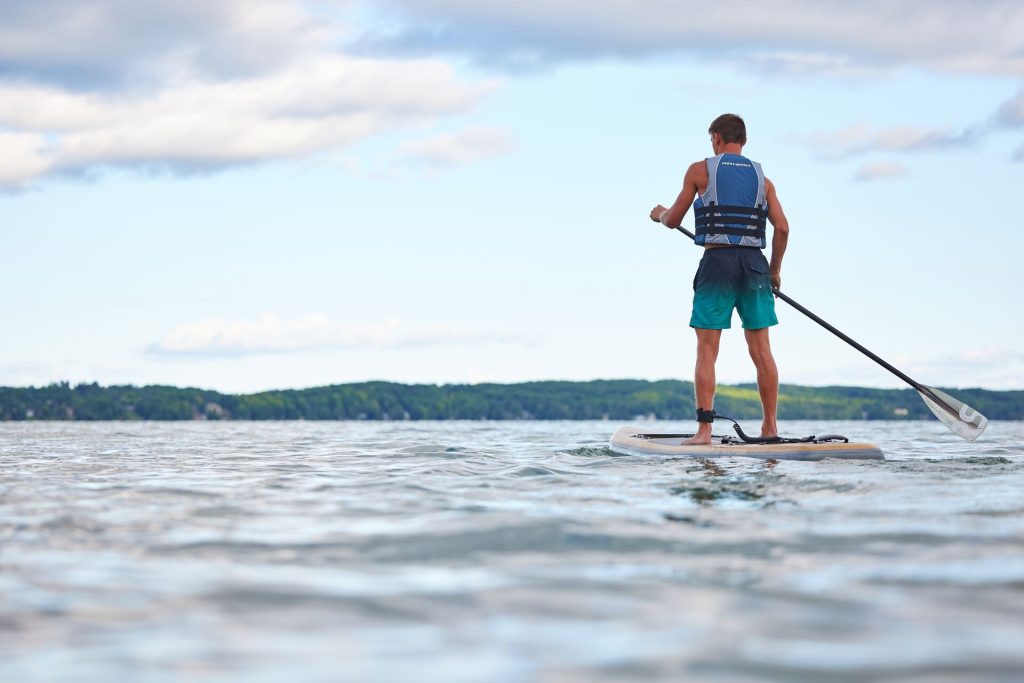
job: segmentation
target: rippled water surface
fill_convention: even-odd
[[[783,423],[787,435],[837,431],[882,445],[888,461],[773,462],[615,456],[604,447],[614,425],[607,423],[48,423],[0,424],[0,681],[506,681],[683,680],[736,681],[1024,681],[1024,423],[993,423],[979,443],[965,444],[936,423]]]

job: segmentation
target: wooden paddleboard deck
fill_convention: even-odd
[[[690,446],[680,445],[683,439],[677,435],[659,435],[646,428],[634,426],[624,426],[617,430],[611,438],[609,448],[618,454],[647,456],[656,455],[704,458],[731,457],[748,457],[765,459],[816,461],[828,458],[866,460],[884,460],[884,455],[880,448],[874,444],[845,442],[757,444],[736,443],[722,444],[720,437],[710,445]]]

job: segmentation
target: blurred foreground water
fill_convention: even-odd
[[[882,446],[887,462],[773,462],[622,457],[604,448],[616,424],[595,422],[267,423],[0,423],[0,681],[632,681],[1024,681],[1024,423],[994,423],[978,443],[964,443],[934,422],[782,423],[784,435],[838,432]],[[690,426],[659,422],[667,431]]]

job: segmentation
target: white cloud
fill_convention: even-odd
[[[995,347],[966,348],[952,353],[929,357],[902,355],[887,357],[895,366],[917,380],[931,386],[971,388],[980,387],[993,390],[1024,390],[1024,352],[1014,349]],[[820,368],[802,371],[794,367],[786,372],[788,382],[813,385],[834,384],[871,387],[907,388],[906,384],[864,358],[853,365],[829,369]]]
[[[1024,75],[1024,5],[1010,0],[867,0],[856,4],[830,0],[736,1],[728,11],[706,11],[706,3],[684,0],[666,5],[662,0],[523,0],[514,3],[472,0],[367,0],[372,12],[350,12],[353,0],[102,0],[37,0],[0,3],[0,154],[4,159],[0,187],[17,188],[51,175],[91,173],[107,167],[158,168],[183,173],[339,152],[359,140],[386,131],[428,126],[444,116],[466,112],[495,85],[463,80],[442,58],[408,58],[409,54],[463,52],[484,62],[529,67],[565,60],[683,52],[702,60],[782,74],[857,74],[905,66],[945,71]],[[822,143],[835,158],[877,150],[933,149],[970,142],[972,131],[910,129],[848,130],[823,135]],[[398,154],[433,169],[486,158],[510,150],[512,141],[498,130],[476,127],[403,145]],[[1004,126],[1024,123],[1024,91],[1002,107],[997,117]],[[385,29],[374,34],[366,18],[372,14]],[[358,16],[363,24],[344,24]]]
[[[1015,95],[1015,96],[1004,102],[992,117],[994,125],[1007,128],[1017,128],[1024,127],[1024,88]],[[1012,157],[1014,161],[1019,162],[1024,161],[1024,144],[1015,150]]]
[[[455,133],[438,135],[423,139],[407,141],[398,150],[399,157],[423,163],[434,168],[440,168],[466,164],[494,157],[510,151],[514,145],[512,138],[506,131],[491,128],[471,127]]]
[[[0,157],[3,161],[0,165],[0,186],[13,187],[23,183],[27,179],[41,175],[52,168],[54,162],[47,150],[47,142],[44,136],[36,133],[0,133]]]
[[[986,347],[965,350],[959,353],[908,363],[907,367],[912,376],[919,378],[936,378],[927,381],[931,384],[945,383],[950,386],[971,387],[981,386],[994,389],[1024,389],[1024,352],[1018,350],[994,347]]]
[[[690,53],[706,59],[745,63],[747,68],[793,66],[797,72],[914,66],[942,71],[1024,75],[1024,5],[1014,0],[863,0],[854,3],[841,0],[735,0],[726,8],[711,8],[704,1],[622,0],[521,0],[512,3],[490,0],[387,0],[380,5],[393,8],[395,29],[377,38],[378,45],[423,51],[464,51],[483,61],[515,67],[600,56],[638,56],[669,52]]]
[[[703,55],[729,64],[741,71],[753,68],[763,74],[792,77],[824,75],[843,78],[859,78],[871,76],[877,73],[879,67],[875,63],[862,61],[850,55],[834,54],[822,51],[802,51],[787,49],[744,53],[732,58],[722,55]]]
[[[351,56],[338,51],[298,0],[224,0],[214,3],[142,3],[153,15],[125,0],[103,0],[85,5],[47,0],[41,3],[58,17],[51,30],[39,10],[1,8],[0,49],[0,154],[5,161],[0,184],[9,188],[27,185],[37,178],[59,173],[87,173],[107,167],[162,168],[182,173],[300,157],[336,150],[381,131],[425,126],[446,115],[465,112],[494,87],[490,82],[464,83],[451,66],[438,59],[390,59]],[[51,55],[44,49],[57,35],[64,37]],[[132,31],[155,33],[152,41],[143,40]]]
[[[1024,126],[1024,90],[1020,90],[1015,96],[1003,103],[994,116],[995,122],[999,125],[1010,127],[1017,127]]]
[[[908,126],[902,127],[878,127],[868,123],[859,123],[833,132],[814,132],[809,137],[809,143],[814,151],[823,159],[835,160],[873,152],[913,152],[928,151],[965,146],[975,141],[979,134],[971,130],[958,132],[951,129],[933,129]]]
[[[860,167],[855,174],[855,179],[859,181],[870,181],[903,176],[908,174],[908,170],[906,166],[898,162],[876,162],[866,164]]]
[[[155,353],[215,356],[239,356],[252,354],[347,349],[393,349],[436,345],[457,344],[526,343],[530,341],[518,333],[446,326],[407,328],[395,319],[377,323],[347,324],[335,323],[324,313],[311,313],[292,319],[284,319],[268,313],[255,320],[230,320],[211,318],[176,326],[148,350]]]
[[[0,85],[0,125],[23,132],[0,136],[0,154],[14,160],[0,176],[7,185],[23,184],[47,172],[74,172],[115,165],[164,166],[179,171],[216,168],[308,155],[343,146],[384,129],[430,122],[434,117],[469,109],[488,87],[460,84],[449,66],[430,60],[411,62],[357,59],[324,54],[292,71],[232,82],[195,82],[148,94],[75,94],[40,86]]]
[[[259,74],[323,49],[329,38],[329,27],[315,20],[303,4],[295,0],[88,0],[36,0],[0,4],[0,76],[26,77],[75,89],[105,89],[139,84],[156,76],[204,75],[208,77],[228,77]]]
[[[865,122],[858,123],[833,132],[818,131],[798,139],[808,144],[819,158],[827,160],[843,159],[860,155],[881,152],[922,152],[961,148],[973,144],[1003,128],[1024,127],[1024,89],[1004,103],[985,121],[969,127],[957,130],[953,128],[927,128],[911,126],[881,127]],[[863,166],[854,177],[859,180],[868,180],[889,176],[906,174],[906,168],[897,163],[880,162]],[[1015,152],[1014,161],[1024,160],[1024,146]]]

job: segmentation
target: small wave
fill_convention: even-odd
[[[194,489],[175,487],[147,487],[138,489],[140,493],[149,494],[163,494],[198,497],[213,498],[221,497],[220,493],[205,491]]]
[[[1024,508],[1016,508],[1018,509],[1000,510],[994,510],[990,509],[986,510],[973,510],[965,511],[964,514],[969,515],[985,517],[1024,517]]]
[[[555,476],[559,473],[545,467],[536,465],[523,465],[506,470],[502,473],[504,476],[521,477],[551,476]]]
[[[663,518],[668,521],[688,524],[702,528],[710,528],[715,526],[713,522],[706,520],[699,519],[690,515],[683,515],[672,513],[663,513]]]
[[[671,494],[689,497],[694,502],[700,504],[708,504],[726,500],[749,502],[762,500],[766,496],[757,489],[760,487],[739,487],[702,484],[698,485],[691,485],[675,486],[670,489]]]
[[[966,464],[972,464],[989,466],[993,465],[1012,464],[1012,461],[1002,456],[975,456],[959,459],[956,461]]]
[[[615,457],[619,456],[606,446],[604,447],[580,447],[572,449],[559,452],[567,455],[579,457]]]
[[[102,532],[105,528],[103,525],[96,521],[83,516],[63,514],[49,519],[39,525],[40,528],[50,531],[83,531],[93,533]]]
[[[988,466],[1011,465],[1016,462],[1001,456],[969,456],[964,457],[935,458],[931,457],[925,458],[917,458],[910,460],[894,461],[906,464],[923,463],[949,465],[973,465]]]
[[[224,506],[214,506],[199,508],[191,512],[191,516],[196,517],[221,518],[234,519],[246,516],[252,516],[258,514],[254,511],[235,506],[226,505]]]

